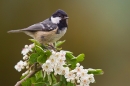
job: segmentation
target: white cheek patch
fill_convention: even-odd
[[[53,23],[58,24],[60,22],[61,18],[59,17],[51,17],[52,24]]]

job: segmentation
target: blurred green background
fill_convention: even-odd
[[[86,56],[84,62],[81,63],[87,68],[100,68],[104,70],[105,74],[101,76],[95,76],[96,83],[89,85],[92,86],[130,86],[130,0],[0,0],[0,86],[13,86],[19,79],[23,71],[19,73],[14,69],[14,65],[20,60],[22,59],[21,51],[25,44],[30,44],[31,42],[29,41],[30,37],[22,33],[16,34],[8,34],[7,31],[13,29],[20,29],[41,21],[51,16],[51,14],[60,8],[66,11],[70,17],[69,22],[69,28],[65,36],[60,40],[66,40],[66,43],[62,46],[64,50],[68,50],[72,51],[76,55],[84,52]]]

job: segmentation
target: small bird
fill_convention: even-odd
[[[15,30],[11,30],[7,32],[10,33],[14,33],[23,32],[36,40],[40,42],[38,43],[44,44],[42,45],[48,44],[52,44],[61,38],[66,33],[68,26],[68,18],[69,18],[66,12],[60,9],[59,9],[54,13],[53,13],[51,17],[46,19],[46,20],[43,21],[32,25],[26,28]]]

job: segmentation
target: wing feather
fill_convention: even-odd
[[[51,31],[57,28],[58,26],[50,21],[48,18],[47,20],[45,20],[42,22],[35,24],[23,29],[20,30],[25,31],[33,31],[31,32],[35,31],[33,32],[38,31]]]

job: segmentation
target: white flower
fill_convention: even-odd
[[[25,45],[25,48],[28,48],[28,45]]]
[[[45,62],[42,66],[44,72],[45,70],[49,75],[51,71],[52,73],[53,71],[51,64],[47,64]]]
[[[62,73],[62,66],[58,65],[54,67],[54,74],[57,75],[57,74],[61,75]]]
[[[64,75],[69,73],[69,67],[63,67],[62,69],[62,73],[60,74]]]
[[[23,60],[27,60],[28,59],[28,55],[25,55],[23,58]]]
[[[26,69],[29,69],[29,65],[28,66],[27,64]]]
[[[57,53],[53,50],[51,50],[53,56],[54,55]]]
[[[24,63],[21,59],[15,66],[15,68],[19,73],[23,68],[24,70]]]
[[[88,77],[88,74],[86,72],[82,71],[80,77]]]
[[[72,80],[76,79],[75,78],[75,74],[74,73],[70,71],[69,73],[65,74],[65,78],[66,78],[71,81]]]
[[[24,61],[23,64],[25,66],[29,65],[28,64],[27,61]]]
[[[32,48],[36,47],[35,46],[34,42],[32,45],[31,43],[28,47],[28,48],[32,53]]]
[[[47,59],[46,64],[51,64],[51,62],[52,61],[48,60]]]
[[[55,55],[55,59],[59,59],[60,57],[60,52],[58,52],[53,55]]]
[[[21,54],[26,55],[28,55],[26,54],[30,51],[29,50],[28,48],[24,48],[21,53]]]
[[[89,79],[91,83],[94,83],[95,82],[94,75],[93,74],[89,74]]]
[[[68,82],[70,82],[70,79],[68,78],[65,80]]]
[[[56,59],[54,55],[51,55],[49,59],[51,63],[53,66],[57,64],[56,61]]]
[[[80,83],[80,80],[77,80],[77,83]]]
[[[81,80],[80,85],[85,86],[89,86],[90,82],[89,78],[87,77],[85,78],[81,78]]]
[[[77,63],[76,66],[79,67],[80,65],[80,63]]]
[[[66,60],[65,54],[66,56],[66,51],[61,50],[60,53],[60,58],[63,58],[61,59]]]
[[[57,59],[57,63],[60,65],[64,65],[65,63],[65,62],[62,58],[58,58],[60,59]]]
[[[26,45],[25,44],[23,51],[22,49],[21,54],[26,55],[27,55],[28,52],[32,51],[32,47],[33,49],[35,45],[33,44],[28,45],[30,46]]]
[[[77,66],[74,70],[75,72],[80,73],[82,70],[83,72],[83,66]]]

